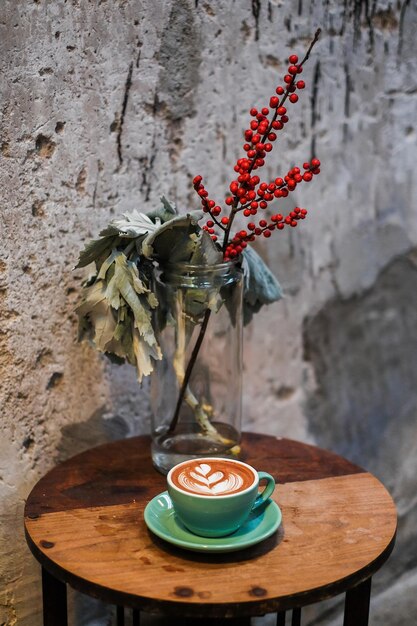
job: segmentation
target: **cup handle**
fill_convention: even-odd
[[[259,480],[266,479],[267,483],[264,489],[257,497],[252,508],[253,511],[266,502],[266,501],[272,494],[275,488],[275,481],[273,477],[269,474],[262,471],[258,471]]]

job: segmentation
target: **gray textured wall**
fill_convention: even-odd
[[[189,182],[196,173],[205,174],[210,192],[221,198],[228,186],[250,106],[266,104],[284,70],[289,52],[302,53],[318,25],[324,33],[303,75],[308,89],[296,106],[280,145],[270,159],[267,175],[272,177],[316,152],[324,164],[320,177],[293,193],[294,203],[311,209],[308,220],[296,231],[277,233],[258,249],[285,285],[286,299],[259,313],[245,335],[245,425],[254,430],[299,438],[333,448],[375,472],[390,488],[399,506],[400,528],[397,551],[376,579],[372,604],[373,624],[402,626],[409,623],[417,608],[416,387],[417,311],[416,130],[416,3],[411,1],[215,0],[2,0],[0,4],[1,91],[0,184],[2,189],[0,271],[0,429],[0,625],[40,625],[39,571],[24,543],[21,520],[24,500],[36,480],[58,461],[98,442],[147,431],[148,404],[146,386],[140,391],[130,368],[113,368],[87,346],[77,346],[74,313],[82,272],[72,272],[81,242],[96,234],[112,216],[135,207],[149,211],[163,192],[184,209],[198,206]],[[311,613],[311,624],[333,625],[334,609],[328,605]]]

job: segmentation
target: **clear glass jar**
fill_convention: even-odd
[[[188,459],[204,456],[239,456],[241,431],[242,327],[242,301],[243,273],[236,263],[226,262],[210,266],[180,264],[170,265],[155,271],[154,286],[159,302],[154,321],[157,337],[163,356],[162,360],[156,362],[151,378],[152,436],[152,459],[156,468],[165,473],[175,464]]]

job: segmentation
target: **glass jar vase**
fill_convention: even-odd
[[[155,270],[154,287],[159,303],[155,315],[154,326],[162,353],[162,359],[156,362],[151,378],[152,442],[152,460],[157,469],[166,474],[175,463],[204,456],[235,457],[240,453],[241,421],[242,335],[242,300],[243,272],[236,263],[226,262],[214,265],[173,264]]]

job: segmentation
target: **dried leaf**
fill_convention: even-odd
[[[245,325],[251,321],[253,314],[257,312],[265,304],[269,304],[278,300],[283,296],[281,287],[278,281],[266,265],[262,259],[252,247],[248,246],[243,252],[244,280],[243,309],[243,320]]]
[[[177,216],[161,225],[145,237],[142,243],[142,254],[149,259],[154,259],[163,262],[169,261],[174,250],[181,250],[182,247],[187,244],[190,235],[199,229],[198,221],[203,215],[203,211],[194,211],[185,215]]]
[[[134,210],[130,213],[123,214],[123,218],[119,218],[112,220],[108,226],[98,234],[103,237],[114,236],[116,235],[127,238],[135,238],[155,231],[160,224],[158,219],[155,224],[146,214]]]
[[[147,213],[147,216],[154,221],[158,219],[163,223],[170,220],[178,214],[178,212],[175,204],[169,202],[163,195],[161,198],[162,206],[154,210]]]
[[[209,234],[205,231],[201,231],[197,237],[196,246],[195,244],[193,253],[190,259],[190,263],[196,265],[213,265],[222,262],[223,256],[221,250],[216,245]]]
[[[85,267],[99,258],[104,255],[108,255],[110,251],[115,245],[115,243],[118,238],[117,236],[110,235],[96,240],[92,240],[85,245],[84,250],[80,252],[78,262],[74,269]]]

